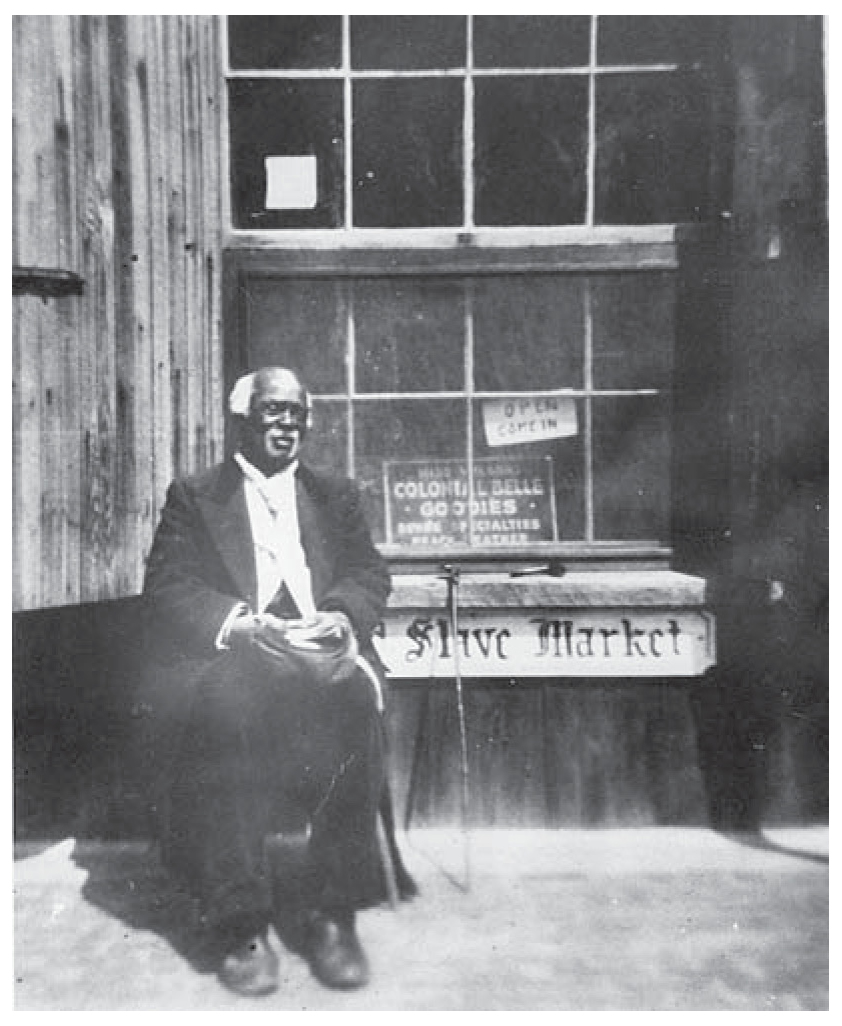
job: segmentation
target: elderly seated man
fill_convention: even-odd
[[[171,483],[148,561],[144,588],[156,658],[149,699],[159,760],[155,792],[163,861],[199,898],[203,922],[213,941],[219,978],[231,990],[246,995],[269,993],[278,986],[279,964],[268,926],[307,958],[314,974],[327,986],[350,989],[368,981],[368,962],[355,930],[355,913],[386,897],[384,869],[377,840],[377,816],[384,790],[383,728],[380,702],[382,667],[370,641],[390,591],[390,576],[365,523],[358,488],[351,480],[314,472],[298,459],[310,417],[310,399],[300,380],[287,368],[268,367],[240,378],[228,399],[240,442],[233,457],[201,474]]]

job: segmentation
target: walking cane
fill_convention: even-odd
[[[471,876],[470,840],[468,827],[469,775],[467,737],[459,644],[458,601],[458,588],[460,580],[460,569],[450,564],[444,564],[442,576],[447,585],[447,602],[453,646],[454,674],[457,700],[461,769],[461,819],[465,880],[464,891],[470,891]]]

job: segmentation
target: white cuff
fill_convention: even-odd
[[[356,662],[358,668],[364,672],[373,686],[376,696],[376,706],[379,712],[384,712],[385,706],[381,682],[379,678],[371,665],[365,657],[358,655]]]
[[[215,648],[218,650],[229,650],[228,637],[231,625],[238,617],[249,612],[249,607],[245,602],[240,602],[232,608],[222,625],[215,639]]]

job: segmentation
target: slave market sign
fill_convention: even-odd
[[[552,457],[497,457],[476,459],[472,463],[472,481],[469,481],[468,464],[460,459],[439,459],[388,461],[384,463],[387,541],[419,547],[427,546],[437,548],[468,543],[479,546],[508,545],[557,540]]]
[[[455,639],[447,610],[391,610],[376,632],[375,644],[392,678],[452,678],[457,671],[466,678],[574,677],[691,677],[700,675],[715,663],[715,620],[706,610],[678,609],[557,609],[461,610]]]

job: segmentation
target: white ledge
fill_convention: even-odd
[[[671,223],[641,225],[486,227],[374,229],[356,228],[309,229],[231,229],[225,239],[227,248],[315,250],[324,249],[411,249],[418,248],[441,249],[471,247],[499,249],[544,246],[585,245],[596,246],[673,244],[681,233],[683,226]]]
[[[458,596],[460,608],[544,608],[701,607],[706,603],[706,579],[669,570],[624,570],[620,571],[572,571],[560,578],[541,575],[514,578],[504,573],[463,573],[459,581]],[[445,608],[447,600],[447,584],[443,578],[430,574],[394,575],[392,593],[389,600],[389,609]]]

